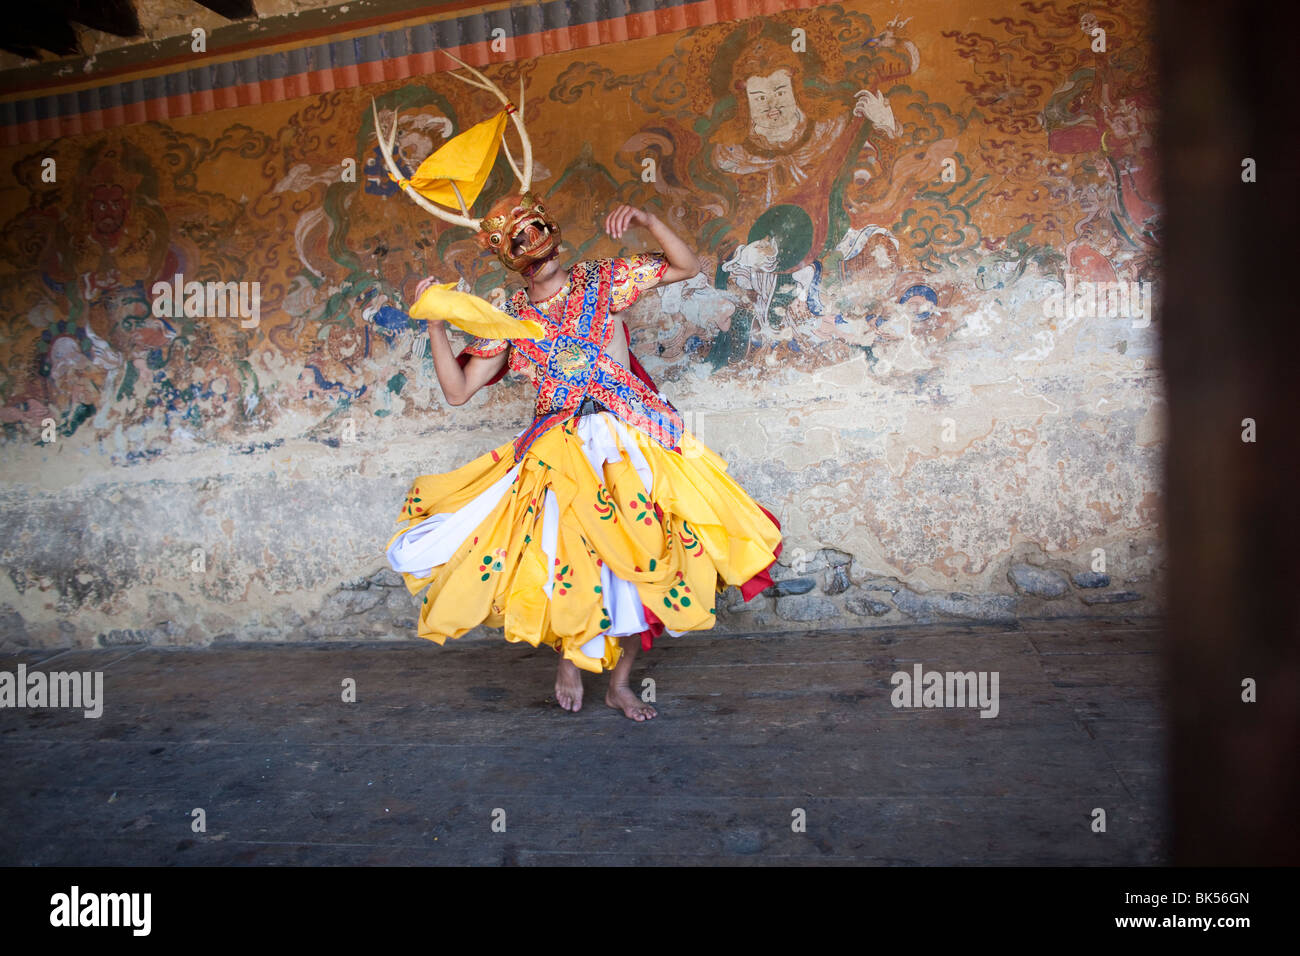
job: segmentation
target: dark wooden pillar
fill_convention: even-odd
[[[1300,21],[1294,4],[1238,3],[1221,0],[1161,0],[1155,7],[1162,106],[1160,145],[1165,200],[1163,305],[1159,318],[1169,403],[1166,498],[1170,614],[1165,653],[1170,699],[1169,775],[1175,864],[1295,864],[1300,862],[1300,501],[1300,148],[1295,109],[1300,65]],[[1250,677],[1258,684],[1258,703],[1242,703],[1242,681]],[[1242,182],[1242,161],[1257,160],[1257,183]],[[1256,442],[1242,442],[1243,419],[1256,422]]]

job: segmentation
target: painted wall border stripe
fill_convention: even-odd
[[[451,13],[384,30],[312,43],[310,39],[291,45],[278,40],[276,49],[170,71],[157,70],[112,83],[0,102],[0,145],[11,146],[91,133],[138,123],[190,116],[443,72],[450,65],[434,51],[446,48],[475,66],[494,62],[488,48],[493,28],[505,28],[514,46],[511,59],[524,59],[680,31],[692,27],[826,5],[825,0],[625,0],[553,0],[547,3]]]

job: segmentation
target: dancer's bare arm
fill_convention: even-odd
[[[436,374],[447,402],[454,406],[462,405],[497,374],[506,365],[508,349],[492,357],[472,356],[463,370],[457,361],[446,332],[445,323],[440,320],[429,320],[428,329]]]
[[[660,285],[688,279],[700,273],[701,264],[693,250],[654,214],[629,205],[621,205],[607,216],[606,231],[612,238],[619,238],[627,228],[637,225],[645,227],[661,247],[670,265],[659,281]]]
[[[444,320],[429,320],[427,324],[435,370],[445,398],[450,405],[457,406],[462,405],[499,372],[507,361],[508,349],[495,356],[487,358],[472,356],[463,369],[457,361],[446,332]],[[431,285],[437,281],[435,277],[427,277],[418,284],[414,293],[416,300]]]

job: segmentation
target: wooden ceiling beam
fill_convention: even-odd
[[[9,14],[6,28],[1,35],[0,47],[31,59],[40,59],[40,49],[61,56],[76,55],[82,52],[76,31],[54,2],[25,2]]]
[[[134,0],[26,0],[8,18],[7,28],[0,35],[0,48],[30,59],[42,59],[42,50],[60,57],[78,55],[83,53],[75,24],[123,38],[143,36]],[[236,21],[258,16],[252,0],[193,0],[195,2],[229,20]]]
[[[54,4],[68,20],[119,37],[137,37],[143,35],[134,5],[133,0],[62,0]]]

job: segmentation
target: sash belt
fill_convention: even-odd
[[[587,395],[573,417],[579,417],[609,410],[605,405],[592,397],[591,395]]]

